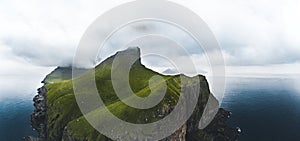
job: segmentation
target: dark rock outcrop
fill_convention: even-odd
[[[32,137],[25,137],[24,140],[31,141],[42,141],[46,140],[47,136],[46,127],[46,112],[47,106],[46,104],[47,90],[43,85],[42,87],[38,89],[38,93],[33,99],[35,109],[31,115],[30,120],[32,128],[38,132],[39,136],[38,138]]]

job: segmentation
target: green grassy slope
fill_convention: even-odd
[[[72,68],[70,67],[57,67],[56,69],[51,72],[51,73],[47,75],[43,81],[43,83],[54,83],[61,82],[65,80],[70,80],[72,77]],[[80,74],[84,73],[89,70],[86,69],[77,69],[79,75]]]
[[[152,76],[157,75],[161,76],[166,84],[167,84],[167,91],[165,96],[159,104],[149,109],[144,110],[138,109],[128,106],[117,97],[113,88],[111,80],[111,68],[114,55],[97,66],[93,71],[95,71],[96,83],[99,95],[111,113],[112,113],[119,118],[128,122],[140,124],[158,121],[168,114],[177,103],[182,85],[180,81],[180,75],[172,76],[168,76],[162,75],[151,70],[142,65],[139,58],[132,67],[129,75],[130,77],[129,82],[132,89],[137,96],[144,97],[148,96],[151,91],[149,87],[149,81]],[[48,140],[68,140],[71,138],[74,140],[110,140],[97,132],[85,119],[79,109],[74,95],[72,82],[77,81],[85,84],[88,78],[86,77],[90,72],[86,73],[72,80],[65,77],[62,79],[51,78],[53,83],[46,84],[46,88],[48,89],[47,98],[47,103],[48,107],[47,112],[47,126]],[[200,78],[201,83],[205,83],[206,88],[201,89],[202,102],[205,103],[210,93],[205,78],[202,76],[196,76],[193,78]],[[105,113],[102,107],[93,108],[87,115],[101,118],[105,118]],[[152,91],[160,90],[162,88],[159,82]],[[139,55],[139,53],[134,54],[123,54],[129,57],[132,55]],[[131,97],[126,98],[122,100],[126,101],[130,101]],[[88,87],[85,91],[87,95],[90,93]],[[123,79],[121,75],[119,79]],[[50,77],[45,80],[50,80]]]

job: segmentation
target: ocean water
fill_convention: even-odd
[[[227,88],[221,106],[229,110],[233,113],[229,120],[229,124],[232,126],[238,126],[243,130],[238,140],[241,141],[296,141],[300,140],[300,93],[297,84],[297,80],[292,78],[233,78],[227,78]]]
[[[233,112],[229,120],[229,124],[234,127],[237,126],[243,130],[238,140],[241,141],[295,141],[300,140],[300,90],[295,80],[291,78],[251,78],[229,77],[226,84],[227,88],[221,106]],[[39,86],[40,80],[36,80],[29,84],[28,79],[22,78],[24,83],[20,80],[12,80],[11,78],[8,80],[19,82],[18,84],[25,84],[18,87],[4,91],[4,89],[0,92],[5,92],[8,96],[12,92],[11,96],[3,97],[0,100],[0,141],[18,141],[22,139],[22,137],[30,135],[37,136],[37,133],[30,128],[29,117],[33,109],[33,105],[32,98],[35,94],[36,90]],[[29,91],[24,91],[29,89]]]
[[[31,135],[32,136],[37,136],[37,132],[32,129],[30,125],[30,115],[34,108],[32,100],[37,91],[36,89],[43,85],[40,83],[49,70],[45,71],[33,71],[33,74],[21,75],[0,75],[0,141],[21,141],[23,137]]]
[[[24,97],[20,97],[16,98],[6,98],[1,100],[0,103],[0,140],[3,141],[18,141],[22,140],[22,138],[29,135],[36,136],[37,136],[37,132],[35,131],[31,128],[29,118],[30,120],[30,115],[34,108],[33,107],[33,103],[31,99],[32,98]]]

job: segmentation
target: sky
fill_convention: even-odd
[[[246,1],[232,0],[192,0],[188,1],[184,0],[171,0],[188,8],[199,15],[208,25],[216,37],[222,50],[226,65],[226,71],[228,75],[246,74],[250,75],[267,74],[297,74],[300,69],[300,0],[250,0]],[[44,74],[48,73],[56,66],[69,66],[72,62],[73,56],[81,37],[90,24],[100,15],[114,7],[130,1],[131,0],[93,0],[89,1],[75,0],[71,2],[66,0],[41,1],[35,0],[22,1],[14,0],[0,0],[0,63],[2,66],[0,69],[0,76],[4,77],[20,75],[27,76],[35,76],[34,82],[39,81]],[[196,60],[196,65],[201,66],[207,63],[202,53],[195,53],[190,56]],[[4,85],[5,79],[1,79],[0,84]],[[0,91],[10,88],[3,86]],[[155,63],[148,62],[149,67]],[[122,36],[128,36],[124,34],[118,38],[124,39]],[[162,26],[157,28],[163,30]],[[38,71],[40,75],[35,75]],[[198,70],[205,72],[206,70]]]

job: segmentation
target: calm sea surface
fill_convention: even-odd
[[[31,129],[29,120],[31,112],[33,111],[32,100],[28,98],[9,98],[1,100],[0,107],[0,117],[1,115],[0,122],[0,140],[3,141],[18,141],[22,140],[22,137],[30,135],[38,136],[36,132]]]
[[[32,135],[37,136],[36,130],[34,132],[30,126],[30,115],[34,109],[32,99],[36,93],[36,89],[41,86],[41,81],[47,72],[45,74],[37,73],[37,75],[15,75],[7,76],[9,75],[2,76],[0,74],[0,141],[21,141],[24,136]]]
[[[241,127],[242,131],[239,141],[295,141],[300,140],[300,93],[297,84],[296,79],[286,78],[227,78],[227,90],[221,106],[233,112],[233,114],[228,122],[233,126],[237,126]]]
[[[297,85],[293,79],[287,78],[245,78],[231,77],[227,79],[227,89],[221,106],[229,110],[233,113],[229,121],[230,126],[239,126],[242,130],[242,134],[239,138],[239,141],[295,141],[300,139],[300,94],[297,90]],[[11,89],[11,91],[5,91],[7,94],[12,93],[13,96],[5,97],[0,99],[0,141],[17,141],[22,139],[22,137],[29,135],[37,136],[37,133],[31,129],[29,122],[29,117],[33,109],[32,102],[32,98],[35,94],[35,90],[38,86],[38,84],[32,84],[30,94],[19,96],[13,93],[19,93],[20,88]]]

